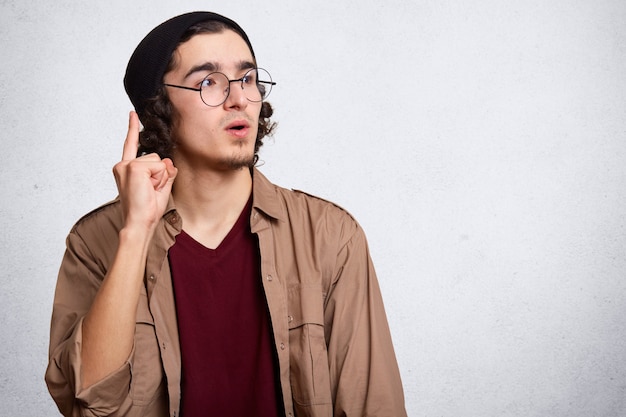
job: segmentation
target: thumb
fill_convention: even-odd
[[[160,188],[161,189],[167,188],[170,191],[179,170],[174,166],[170,158],[166,158],[161,161],[165,164],[166,174],[167,175],[163,175],[167,178],[167,181],[163,182]]]

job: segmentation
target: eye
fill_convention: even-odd
[[[207,76],[202,80],[200,84],[200,88],[205,89],[209,88],[213,89],[214,88],[220,84],[224,84],[223,80],[224,76],[218,73],[212,73]]]
[[[250,71],[242,77],[242,82],[247,85],[254,85],[256,82],[256,71]]]

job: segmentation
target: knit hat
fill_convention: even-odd
[[[230,19],[215,13],[198,11],[184,14],[174,17],[160,24],[150,32],[146,36],[139,44],[133,53],[129,61],[124,79],[125,89],[136,111],[141,118],[144,112],[146,100],[155,96],[158,89],[162,85],[162,80],[172,55],[179,44],[182,36],[190,27],[198,23],[211,20],[221,22],[234,30],[242,37],[249,47],[254,58],[254,52],[248,37],[240,26]]]

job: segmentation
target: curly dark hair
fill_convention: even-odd
[[[156,153],[162,158],[171,158],[175,145],[175,140],[171,135],[174,111],[165,88],[161,86],[157,91],[156,95],[146,101],[146,105],[141,118],[143,129],[140,133],[138,155],[150,153]],[[263,143],[263,138],[272,134],[277,124],[269,119],[273,114],[273,108],[269,102],[263,102],[261,108],[259,119],[258,130],[255,144],[253,164],[258,161],[258,152]],[[238,31],[222,22],[216,21],[204,21],[190,27],[182,36],[179,45],[185,42],[195,35],[202,33],[220,33],[226,30]],[[173,69],[175,65],[175,55],[173,53],[165,73]]]

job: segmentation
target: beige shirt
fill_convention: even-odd
[[[273,330],[286,416],[406,417],[402,386],[378,283],[362,229],[348,213],[328,202],[301,192],[284,189],[274,185],[255,169],[253,173],[253,206],[250,221],[251,231],[258,235],[261,258],[261,273]],[[179,416],[181,364],[174,296],[167,253],[183,225],[171,201],[157,229],[149,250],[145,273],[145,282],[137,309],[134,348],[126,363],[110,375],[84,390],[81,383],[81,360],[82,322],[114,258],[122,225],[122,214],[119,201],[115,200],[90,213],[77,222],[67,238],[67,247],[59,273],[53,308],[48,369],[45,378],[50,392],[64,416]]]

